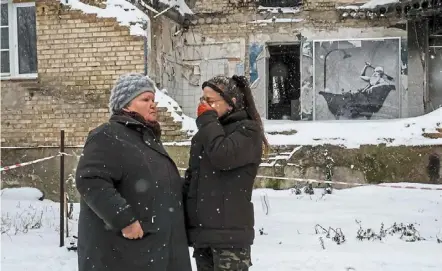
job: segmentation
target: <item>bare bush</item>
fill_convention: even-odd
[[[325,234],[325,237],[332,240],[334,242],[339,245],[344,243],[346,240],[345,236],[340,228],[337,228],[335,229],[331,227],[328,228],[328,230],[321,226],[322,225],[317,224],[315,227],[315,233],[318,234]],[[321,246],[324,250],[325,249],[324,242],[321,236],[320,238]],[[333,233],[333,237],[332,235]]]
[[[411,242],[422,241],[426,238],[421,237],[419,231],[415,228],[414,224],[407,224],[399,223],[399,224],[395,222],[391,227],[387,228],[384,227],[384,223],[382,223],[380,228],[379,233],[370,228],[364,230],[361,225],[361,222],[356,220],[356,222],[359,226],[357,233],[357,239],[361,241],[364,240],[377,240],[381,241],[388,235],[392,236],[395,235],[400,235],[399,238],[407,242]]]
[[[1,230],[1,234],[16,235],[22,233],[27,233],[31,230],[39,229],[45,224],[48,226],[52,226],[50,212],[53,211],[51,207],[50,208],[46,207],[42,209],[37,208],[31,205],[22,209],[19,202],[17,206],[16,205],[17,212],[8,213],[10,212],[2,213],[0,226]]]

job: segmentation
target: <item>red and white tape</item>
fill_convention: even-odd
[[[355,183],[351,183],[335,181],[330,181],[311,179],[307,179],[288,177],[281,177],[269,176],[257,175],[256,178],[270,179],[279,180],[288,180],[298,182],[314,183],[327,184],[337,184],[356,187],[359,186],[377,186],[391,188],[409,189],[424,190],[435,190],[442,191],[442,186],[440,187],[418,186],[407,185],[387,184],[371,184]],[[187,169],[183,168],[177,168],[180,170],[184,171]]]
[[[335,181],[330,181],[311,179],[307,179],[288,177],[281,177],[269,176],[257,175],[256,178],[272,179],[277,180],[288,180],[298,182],[316,183],[325,184],[337,184],[349,186],[376,186],[392,188],[406,189],[427,190],[433,190],[442,191],[442,187],[417,186],[407,185],[383,184],[371,184],[355,183],[351,183]],[[63,155],[72,156],[66,153],[59,153],[59,154],[22,163],[18,163],[10,166],[0,167],[0,172],[28,165],[37,163],[48,160]],[[185,168],[178,168],[179,170],[184,171],[187,169]]]
[[[14,165],[2,167],[0,167],[0,172],[5,171],[12,169],[19,168],[17,167],[22,167],[28,165],[38,163],[44,161],[49,160],[56,157],[63,155],[72,156],[66,153],[59,153],[59,154],[43,158],[38,159],[31,161],[22,163],[18,163]]]

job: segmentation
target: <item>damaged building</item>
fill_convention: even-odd
[[[185,1],[194,13],[186,18],[181,25],[164,18],[152,22],[155,28],[151,59],[154,63],[150,72],[159,84],[168,89],[169,93],[182,107],[186,114],[193,116],[201,93],[201,83],[213,76],[221,74],[229,75],[236,74],[246,75],[250,79],[261,117],[268,119],[313,120],[402,118],[422,115],[441,106],[441,36],[440,13],[441,1],[398,1],[373,0],[369,1],[347,0],[332,1],[314,0],[307,1],[289,0],[239,0]]]
[[[292,0],[81,0],[2,0],[1,43],[2,144],[8,146],[26,146],[57,145],[60,128],[67,132],[67,145],[76,146],[83,144],[87,132],[108,118],[108,97],[114,81],[123,73],[136,72],[148,74],[177,101],[186,115],[195,117],[203,82],[216,75],[245,75],[250,79],[260,115],[267,119],[313,120],[401,118],[418,116],[434,110],[442,105],[441,0],[420,1],[372,0],[304,1]],[[180,130],[182,124],[173,118],[167,108],[160,108],[165,139],[173,141],[185,138]]]

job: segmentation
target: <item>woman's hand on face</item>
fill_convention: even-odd
[[[205,112],[207,111],[214,110],[214,108],[213,108],[205,101],[201,101],[198,107],[197,112],[197,116],[199,116]]]

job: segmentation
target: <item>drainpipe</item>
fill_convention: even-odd
[[[147,36],[144,36],[144,75],[147,76],[148,72],[148,45]]]

